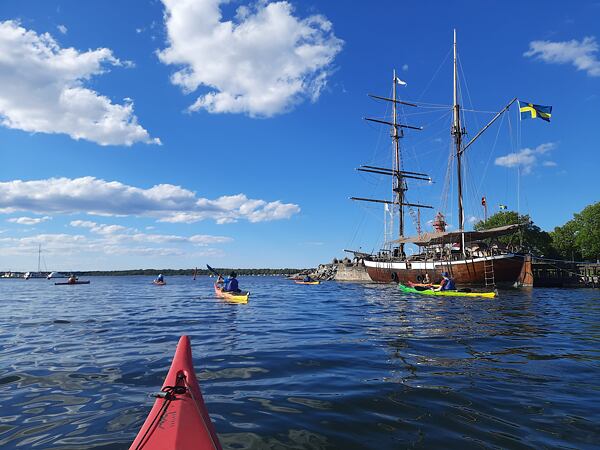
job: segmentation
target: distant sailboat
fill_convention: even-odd
[[[38,249],[38,257],[37,272],[26,272],[23,277],[24,279],[37,278],[45,278],[47,277],[47,273],[41,271],[41,244],[39,244]]]

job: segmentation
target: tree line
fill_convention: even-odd
[[[506,244],[520,245],[526,250],[537,256],[555,259],[561,259],[575,261],[587,261],[594,262],[600,260],[600,201],[586,207],[580,212],[575,214],[571,220],[549,232],[543,230],[532,221],[529,215],[521,215],[513,211],[502,211],[493,215],[486,221],[478,221],[473,228],[478,231],[511,224],[523,224],[521,232],[509,237],[500,238]]]
[[[78,271],[75,275],[90,276],[121,276],[132,275],[155,276],[160,273],[166,276],[192,276],[196,274],[199,276],[212,274],[209,270],[205,269],[196,268],[182,269],[168,269],[142,269],[124,270],[102,271]],[[215,268],[216,271],[227,276],[230,272],[234,271],[239,275],[249,275],[253,276],[262,275],[283,275],[299,273],[307,269],[283,268],[266,268],[246,269],[238,268],[234,269],[230,268]]]

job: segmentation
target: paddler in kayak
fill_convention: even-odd
[[[436,289],[432,289],[435,291],[445,291],[456,290],[456,288],[454,280],[449,276],[448,272],[442,272],[442,279],[440,282],[440,286]]]
[[[315,281],[310,277],[311,276],[307,274],[303,279],[302,281],[305,282],[311,282]]]
[[[71,274],[67,281],[70,284],[75,284],[77,281],[77,277],[74,276],[76,275]]]
[[[234,292],[238,293],[241,292],[238,285],[237,274],[232,271],[229,275],[224,281],[220,274],[216,284],[222,284],[224,288],[222,288],[224,292]]]
[[[156,279],[155,281],[158,283],[162,283],[164,282],[164,278],[162,274],[159,274]]]

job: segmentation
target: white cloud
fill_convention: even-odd
[[[60,33],[65,34],[69,31],[68,30],[66,26],[62,24],[61,24],[57,26],[57,30],[58,29]]]
[[[111,235],[128,230],[126,227],[118,225],[113,225],[99,224],[95,222],[89,221],[78,220],[70,221],[70,225],[74,227],[78,227],[89,228],[91,232],[104,235]]]
[[[546,167],[554,167],[558,165],[556,162],[550,160],[542,162],[544,163],[541,164]]]
[[[115,181],[110,182],[92,177],[72,178],[54,178],[30,181],[14,180],[0,183],[0,213],[11,213],[17,211],[28,211],[41,214],[54,213],[83,213],[113,216],[139,216],[152,217],[164,222],[182,223],[191,223],[209,219],[222,223],[235,222],[239,220],[258,222],[287,219],[301,210],[297,204],[286,204],[279,201],[268,202],[264,200],[250,199],[244,194],[229,196],[223,196],[213,200],[197,197],[196,193],[178,186],[167,184],[160,184],[147,189],[131,186]],[[77,225],[91,228],[96,224],[92,222],[82,222]]]
[[[60,255],[61,260],[70,257],[76,257],[80,259],[85,255],[97,257],[111,255],[144,256],[160,257],[165,256],[182,256],[190,253],[184,248],[175,247],[147,246],[115,242],[102,238],[92,238],[81,235],[76,235],[64,233],[58,234],[41,234],[20,238],[12,237],[0,238],[0,250],[3,255],[12,256],[21,256],[25,253],[31,252],[33,248],[37,248],[38,244],[42,242],[44,254],[55,255]]]
[[[407,72],[409,68],[408,64],[405,64],[402,66],[402,70],[406,72],[406,70]]]
[[[533,168],[538,162],[540,156],[556,148],[556,143],[544,143],[533,149],[529,148],[524,148],[517,152],[510,153],[504,156],[499,157],[494,160],[496,165],[510,168],[520,166],[523,174],[527,174],[531,172]],[[542,163],[546,166],[548,161]]]
[[[32,218],[34,217],[26,217],[10,218],[6,220],[9,222],[24,225],[35,225],[52,219],[48,216],[43,216],[45,217]]]
[[[61,48],[49,33],[38,34],[34,31],[27,30],[14,21],[0,22],[0,111],[0,123],[6,127],[30,132],[67,134],[75,140],[84,139],[103,145],[131,145],[137,142],[159,144],[160,140],[151,138],[146,130],[138,123],[133,111],[133,102],[127,98],[122,104],[113,104],[111,99],[83,86],[91,78],[107,71],[106,66],[131,66],[129,62],[123,62],[114,57],[110,49],[102,48],[80,52],[73,48]]]
[[[581,41],[574,40],[560,42],[542,41],[534,41],[530,42],[528,51],[524,53],[524,56],[531,57],[536,57],[541,60],[548,63],[563,64],[572,64],[579,70],[586,71],[589,76],[600,76],[600,61],[597,56],[598,48],[598,44],[594,37],[586,37]]]
[[[104,257],[116,255],[129,257],[140,256],[152,258],[169,257],[224,257],[224,251],[210,246],[231,243],[233,239],[225,236],[203,235],[198,234],[189,236],[153,234],[142,233],[134,229],[112,224],[105,224],[81,220],[75,220],[70,223],[73,227],[89,229],[89,233],[78,234],[60,233],[55,234],[51,233],[40,234],[23,237],[0,237],[0,255],[21,257],[25,254],[30,253],[41,243],[45,255],[60,255],[60,261],[97,261],[99,257]]]
[[[188,236],[170,235],[141,233],[134,229],[114,224],[102,224],[91,221],[79,220],[75,220],[70,222],[71,227],[87,228],[93,233],[103,236],[107,243],[119,243],[128,242],[158,244],[191,244],[199,246],[227,243],[232,241],[231,237],[207,235],[196,235]]]
[[[331,64],[344,43],[334,35],[331,23],[323,16],[313,15],[303,19],[295,17],[292,6],[286,1],[273,2],[257,1],[252,7],[240,6],[234,20],[223,20],[221,6],[228,0],[161,0],[165,6],[165,19],[168,38],[168,47],[157,54],[163,63],[183,66],[171,76],[172,83],[181,87],[185,93],[192,93],[200,87],[208,88],[210,92],[202,95],[188,108],[192,111],[204,109],[212,113],[246,113],[252,116],[268,117],[287,111],[307,97],[314,102],[319,96],[331,72]]]

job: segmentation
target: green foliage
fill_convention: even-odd
[[[578,261],[582,259],[581,253],[575,243],[576,229],[576,225],[574,221],[570,221],[561,227],[556,227],[553,232],[551,232],[552,241],[553,245],[561,259],[572,260],[576,260]]]
[[[497,239],[507,245],[519,245],[524,249],[538,256],[551,257],[555,257],[557,254],[552,244],[552,238],[550,234],[544,231],[533,222],[528,215],[520,215],[514,211],[500,211],[487,219],[489,220],[477,222],[474,226],[474,230],[481,231],[502,226],[514,224],[523,224],[520,232]]]
[[[589,205],[579,213],[574,214],[574,218],[561,227],[556,227],[552,233],[553,246],[558,250],[561,257],[565,259],[586,260],[595,261],[600,259],[600,201]]]
[[[520,223],[530,222],[530,219],[528,215],[523,215],[519,216],[517,212],[511,211],[501,211],[494,214],[487,219],[487,221],[480,221],[474,224],[474,231],[481,231],[502,226]]]

